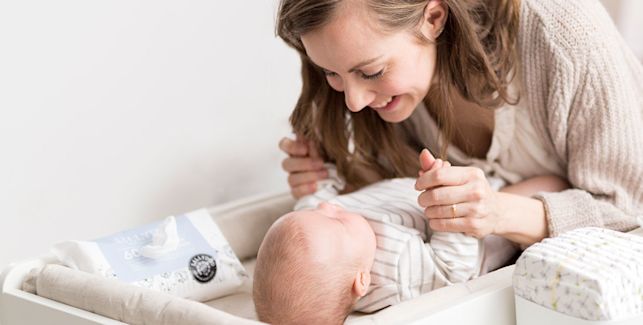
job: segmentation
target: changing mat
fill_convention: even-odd
[[[588,320],[620,320],[627,319],[643,314],[643,237],[618,232],[606,229],[589,227],[578,229],[563,234],[558,237],[546,239],[542,242],[534,245],[525,250],[516,263],[513,278],[514,291],[516,295],[545,307],[571,316]]]

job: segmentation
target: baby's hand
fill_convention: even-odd
[[[426,172],[433,170],[439,169],[443,167],[448,167],[452,165],[448,161],[444,161],[440,159],[435,159],[431,154],[428,149],[423,149],[419,157],[421,169],[419,172],[419,176],[422,176]]]

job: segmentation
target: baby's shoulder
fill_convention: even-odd
[[[423,242],[422,233],[416,229],[393,223],[386,221],[366,218],[375,234],[378,251],[386,252],[388,255],[393,254],[399,255],[410,246],[409,243],[415,241]]]

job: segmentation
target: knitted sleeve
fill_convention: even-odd
[[[643,90],[642,82],[643,68],[624,44],[605,11],[596,1],[555,1],[559,7],[549,11],[549,25],[542,27],[548,43],[547,50],[546,80],[543,119],[558,156],[566,162],[568,180],[574,188],[558,193],[540,193],[534,196],[544,202],[550,237],[580,227],[592,226],[603,227],[626,232],[636,227],[636,218],[643,214]]]

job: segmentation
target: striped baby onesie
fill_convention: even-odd
[[[363,215],[375,232],[377,245],[374,264],[371,270],[371,283],[366,295],[357,302],[355,310],[363,312],[373,312],[386,307],[418,296],[426,292],[454,283],[466,281],[479,275],[482,258],[482,246],[480,240],[460,233],[432,232],[423,214],[423,209],[416,203],[419,192],[414,189],[415,179],[409,178],[400,178],[381,181],[346,195],[338,195],[338,191],[343,187],[343,182],[336,174],[334,167],[329,165],[329,180],[320,183],[316,193],[303,198],[295,206],[296,210],[314,208],[321,202],[325,201],[342,207],[348,211]]]

